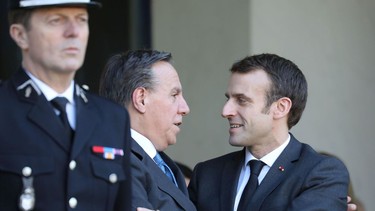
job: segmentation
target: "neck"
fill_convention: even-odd
[[[29,65],[31,64],[24,61],[22,64],[23,64],[24,69],[40,80],[59,93],[63,93],[70,85],[75,75],[75,71],[50,70],[46,70],[42,67],[37,67],[34,65]]]
[[[273,133],[272,136],[270,136],[266,138],[260,143],[255,145],[249,146],[247,148],[252,154],[252,155],[258,159],[260,159],[274,150],[283,144],[287,140],[288,134],[288,130],[284,130],[284,131],[277,133]]]

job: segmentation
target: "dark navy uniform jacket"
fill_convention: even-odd
[[[35,205],[34,210],[43,211],[57,211],[68,210],[91,211],[128,210],[131,204],[131,196],[129,166],[130,123],[127,111],[120,106],[114,103],[84,91],[76,84],[75,89],[76,115],[76,128],[73,143],[69,146],[70,140],[63,135],[63,130],[58,118],[54,111],[52,106],[24,71],[20,70],[10,79],[0,84],[0,210],[12,211],[18,210],[19,198],[24,189],[23,178],[33,178],[32,184],[35,195]]]

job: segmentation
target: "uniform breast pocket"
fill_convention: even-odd
[[[126,179],[125,176],[124,170],[121,164],[112,160],[94,160],[91,162],[92,166],[93,174],[98,178],[112,184],[115,184],[122,181]]]
[[[1,210],[18,210],[18,206],[26,209],[34,207],[35,199],[34,193],[39,194],[42,189],[40,184],[44,184],[43,179],[43,175],[51,174],[54,170],[54,165],[53,158],[33,155],[6,155],[2,154],[0,157],[0,184],[1,188],[0,193],[0,198]]]
[[[0,168],[1,174],[8,174],[6,173],[13,174],[19,176],[29,177],[30,176],[36,176],[53,172],[54,168],[53,158],[52,160],[50,157],[44,156],[34,155],[36,156],[30,155],[16,155],[0,155]]]

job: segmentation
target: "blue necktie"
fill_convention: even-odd
[[[178,187],[176,180],[172,171],[169,167],[164,161],[160,155],[158,152],[154,158],[154,160],[158,166],[172,182]]]

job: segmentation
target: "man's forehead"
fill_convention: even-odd
[[[72,17],[76,17],[87,16],[88,18],[88,12],[86,8],[82,7],[48,7],[46,8],[39,8],[33,9],[31,20],[32,23],[36,21],[37,22],[44,21],[48,20],[49,17],[57,15],[57,16]]]
[[[268,90],[270,86],[270,81],[268,77],[264,71],[251,71],[253,72],[241,73],[233,73],[231,76],[227,89],[226,95],[229,95],[234,96],[234,95],[238,96],[242,94],[244,96],[249,94],[249,92],[264,92]]]
[[[66,12],[73,13],[71,12],[78,13],[84,13],[84,14],[88,13],[87,10],[87,8],[83,6],[64,6],[62,7],[47,7],[37,8],[33,10],[35,11],[39,11],[41,13],[47,13],[45,14],[52,13],[68,13]]]

